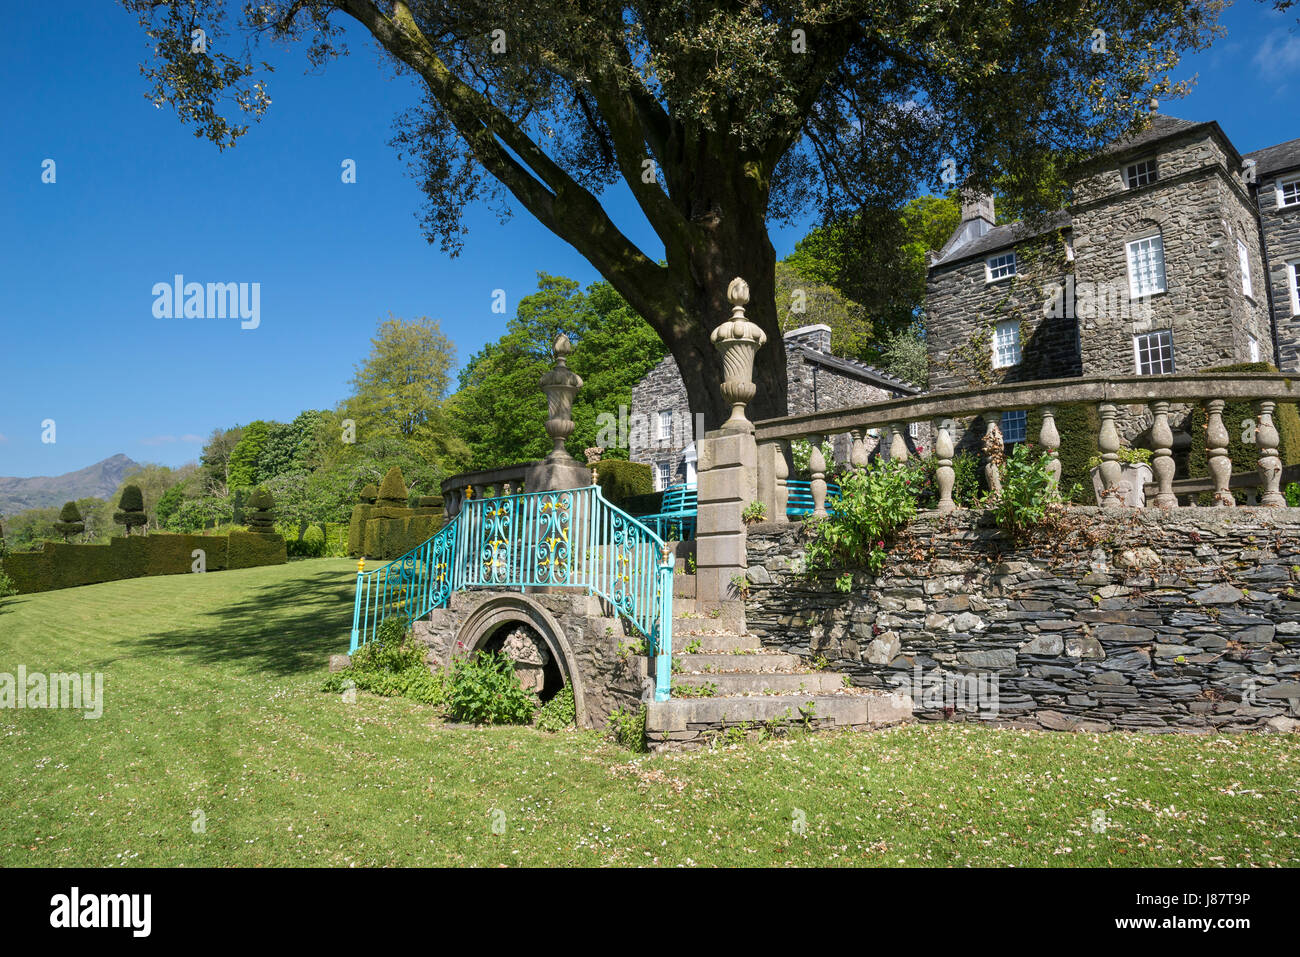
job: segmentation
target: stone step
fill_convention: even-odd
[[[674,654],[674,659],[682,673],[709,672],[734,672],[755,673],[796,672],[804,663],[804,659],[797,655],[781,653],[759,653],[749,654],[701,652]]]
[[[698,641],[698,650],[695,654],[713,655],[718,654],[724,655],[742,651],[757,651],[762,649],[761,641],[757,636],[748,634],[742,635],[727,631],[720,631],[692,635],[682,634],[673,636],[674,651],[686,654],[684,649]]]
[[[758,696],[726,698],[690,698],[648,703],[646,729],[647,742],[653,750],[701,747],[730,728],[779,727],[797,728],[807,727],[813,730],[845,729],[868,730],[909,720],[912,715],[912,700],[897,691],[863,694]]]
[[[693,606],[696,595],[696,574],[680,573],[675,573],[673,577],[673,586],[674,604],[675,610],[677,602],[689,600]]]
[[[715,686],[717,695],[802,693],[815,694],[845,689],[843,678],[840,673],[824,672],[794,673],[788,672],[763,673],[746,672],[684,672],[671,675],[673,685],[701,687],[711,684]]]

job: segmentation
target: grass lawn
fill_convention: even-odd
[[[635,756],[590,733],[545,734],[528,728],[445,727],[425,706],[361,694],[354,705],[319,691],[329,653],[346,650],[355,563],[325,559],[267,568],[131,580],[21,597],[0,604],[0,670],[103,672],[106,682],[103,717],[87,721],[76,711],[0,709],[0,865],[483,865],[644,864],[1089,865],[1274,866],[1300,863],[1300,739],[1293,735],[1211,737],[1021,733],[962,726],[911,726],[873,734],[801,736],[683,755]],[[1104,830],[1093,830],[1096,810],[1105,813]]]

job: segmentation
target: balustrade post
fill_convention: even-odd
[[[904,464],[908,461],[909,455],[904,435],[905,425],[897,422],[887,424],[891,435],[889,451],[889,461]]]
[[[987,411],[981,414],[987,426],[983,440],[983,447],[985,462],[984,469],[985,477],[989,490],[991,500],[997,500],[1002,494],[1001,466],[1005,456],[1003,435],[1000,427],[1001,419],[1001,411]]]
[[[1229,437],[1222,416],[1226,403],[1224,399],[1213,399],[1206,402],[1208,420],[1206,441],[1207,445],[1208,464],[1214,484],[1214,496],[1216,504],[1221,507],[1233,507],[1236,503],[1229,489],[1232,465],[1228,455]]]
[[[1256,439],[1259,449],[1258,468],[1261,481],[1260,504],[1267,507],[1280,507],[1286,505],[1286,499],[1280,488],[1282,465],[1278,452],[1280,437],[1272,416],[1277,404],[1272,400],[1259,400],[1254,403],[1257,417]]]
[[[1051,406],[1044,406],[1040,408],[1041,423],[1039,435],[1039,443],[1049,456],[1047,467],[1051,482],[1052,494],[1054,498],[1060,498],[1060,478],[1062,468],[1059,455],[1061,440],[1055,421],[1055,409]]]
[[[955,481],[955,471],[953,467],[954,445],[951,433],[948,427],[948,419],[935,422],[935,453],[937,461],[936,478],[939,489],[938,511],[946,515],[957,509],[953,498],[953,492]]]
[[[867,465],[869,457],[860,430],[856,429],[850,431],[851,441],[851,446],[849,460],[851,467],[855,470],[861,470]]]
[[[1118,488],[1122,472],[1117,453],[1122,444],[1116,424],[1117,408],[1114,403],[1099,403],[1098,408],[1101,422],[1098,439],[1098,445],[1102,460],[1100,468],[1102,486],[1101,507],[1122,507],[1124,503]]]
[[[810,488],[814,504],[813,517],[819,519],[828,517],[825,505],[827,486],[825,475],[827,464],[821,449],[821,443],[824,438],[820,435],[811,435],[809,439],[811,450],[809,460],[809,470],[811,474]]]
[[[784,453],[781,442],[773,441],[758,446],[757,463],[757,477],[758,501],[764,505],[767,513],[767,520],[776,522],[785,521],[784,510],[780,507],[781,485],[784,475]]]
[[[1173,436],[1169,420],[1170,403],[1166,401],[1157,401],[1149,404],[1153,419],[1151,438],[1153,449],[1152,469],[1157,481],[1158,489],[1155,499],[1156,506],[1163,509],[1178,508],[1177,498],[1172,489],[1175,465],[1172,455]]]
[[[783,522],[788,522],[788,510],[789,491],[788,480],[789,476],[788,449],[785,442],[778,443],[775,465],[776,485],[776,513],[772,517],[772,521]]]

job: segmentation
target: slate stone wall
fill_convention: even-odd
[[[1273,313],[1278,332],[1279,368],[1286,372],[1300,372],[1300,316],[1294,315],[1290,272],[1287,268],[1287,262],[1300,260],[1300,207],[1294,206],[1282,210],[1277,207],[1276,182],[1279,177],[1270,175],[1261,179],[1257,199],[1262,227],[1263,241],[1268,257],[1270,270],[1267,280],[1272,291]],[[1282,178],[1293,178],[1298,170],[1282,174]]]
[[[1045,729],[1187,731],[1300,728],[1300,509],[1184,509],[1162,514],[1155,510],[1104,515],[1099,509],[1075,509],[1076,529],[1032,546],[1017,546],[979,515],[922,516],[893,549],[882,576],[852,572],[847,593],[836,586],[843,572],[803,575],[804,527],[797,525],[759,524],[748,529],[748,628],[773,650],[822,657],[862,687],[923,686],[996,682],[996,708],[956,709],[950,695],[915,694],[919,720],[966,720]]]

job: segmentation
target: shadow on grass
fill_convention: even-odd
[[[288,580],[265,584],[250,583],[248,590],[232,603],[197,614],[182,630],[152,631],[129,642],[148,653],[177,655],[203,665],[242,665],[246,670],[281,676],[310,672],[325,665],[329,654],[346,652],[351,628],[356,579],[336,570],[321,569]]]

